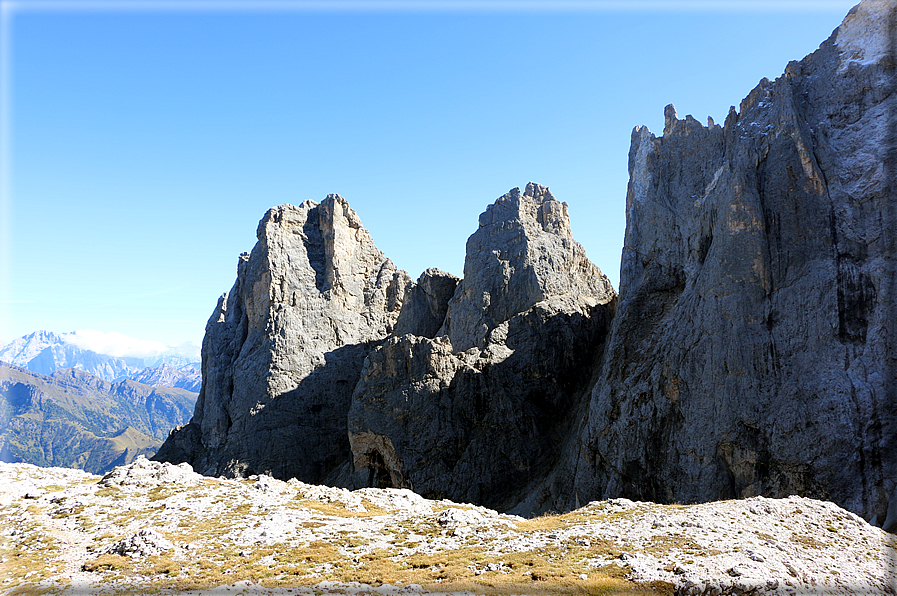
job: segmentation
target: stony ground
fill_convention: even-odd
[[[896,594],[895,538],[830,503],[795,497],[780,500],[760,498],[685,506],[664,506],[618,499],[592,503],[571,513],[528,520],[469,505],[427,500],[405,489],[365,489],[352,492],[259,476],[244,480],[205,478],[188,467],[138,460],[101,478],[78,470],[0,463],[0,516],[2,520],[0,594],[200,594],[413,594],[418,593],[551,594]]]

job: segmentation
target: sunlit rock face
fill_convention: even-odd
[[[594,499],[622,497],[665,502],[709,501],[755,495],[785,497],[794,494],[830,500],[878,524],[897,530],[897,198],[895,194],[895,74],[895,0],[867,0],[853,10],[829,40],[774,81],[764,79],[721,125],[680,118],[669,105],[661,137],[640,126],[632,133],[620,297],[571,236],[567,208],[539,183],[509,192],[487,208],[469,240],[463,280],[431,268],[414,283],[376,248],[356,215],[341,197],[272,209],[261,221],[256,249],[241,257],[235,287],[221,299],[207,326],[203,349],[203,387],[192,422],[172,433],[157,458],[189,462],[201,473],[237,476],[258,473],[336,485],[410,488],[427,497],[469,501],[522,513],[571,509]]]
[[[338,195],[329,195],[320,205],[308,200],[299,206],[285,205],[269,210],[258,226],[258,241],[251,254],[241,254],[236,282],[230,292],[222,296],[207,325],[203,346],[203,386],[191,424],[174,432],[157,456],[158,460],[187,461],[204,474],[242,475],[265,472],[284,478],[296,477],[311,482],[338,482],[350,460],[346,423],[349,401],[370,344],[390,335],[412,281],[378,250],[354,210]]]
[[[815,54],[789,64],[783,76],[761,82],[721,126],[680,117],[668,105],[662,137],[638,126],[632,136],[625,244],[622,257],[620,302],[581,440],[554,476],[552,505],[572,506],[574,497],[623,496],[669,502],[689,502],[755,495],[782,496],[797,494],[828,499],[881,524],[888,516],[889,500],[897,522],[897,378],[897,287],[895,283],[897,227],[895,120],[895,1],[863,1]]]

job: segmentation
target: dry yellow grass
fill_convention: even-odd
[[[590,569],[585,563],[586,557],[609,551],[613,547],[600,541],[584,549],[575,549],[568,545],[542,548],[539,552],[490,552],[473,546],[427,554],[419,553],[398,557],[394,550],[380,550],[360,555],[352,553],[352,547],[336,541],[319,540],[303,546],[279,545],[238,552],[232,548],[215,551],[205,550],[195,553],[189,560],[176,560],[166,555],[134,560],[114,555],[101,555],[85,563],[84,569],[96,573],[99,581],[105,582],[137,575],[151,580],[141,588],[147,593],[201,590],[245,580],[269,587],[313,586],[322,581],[357,582],[375,586],[384,584],[401,585],[417,583],[432,591],[471,591],[478,594],[495,595],[517,593],[537,595],[586,594],[602,595],[623,594],[642,596],[672,594],[672,586],[665,584],[638,586],[625,579],[626,570],[613,565]],[[501,570],[485,571],[487,564],[501,561]],[[122,586],[123,594],[131,590],[126,586]]]
[[[76,563],[92,583],[117,596],[201,591],[246,580],[267,587],[312,587],[323,581],[357,582],[374,586],[419,584],[432,591],[451,592],[470,591],[479,594],[625,594],[641,596],[672,593],[669,584],[638,585],[625,579],[628,571],[616,565],[595,566],[619,556],[622,547],[608,540],[575,534],[525,552],[517,552],[500,538],[483,538],[491,531],[521,536],[570,528],[604,512],[598,511],[546,515],[532,520],[493,519],[462,540],[437,522],[438,512],[448,508],[474,509],[468,506],[440,503],[432,513],[415,515],[384,509],[363,498],[364,511],[350,511],[342,502],[306,498],[300,491],[285,494],[276,506],[293,517],[295,532],[283,535],[276,544],[253,542],[251,528],[270,522],[273,506],[246,493],[252,481],[235,485],[210,479],[194,486],[159,486],[148,489],[92,486],[92,496],[100,499],[93,505],[87,495],[72,494],[57,501],[20,502],[5,512],[0,509],[0,523],[7,513],[22,516],[26,510],[32,522],[18,540],[0,546],[8,594],[38,594],[46,591],[44,582],[55,577],[57,589],[63,586],[65,555],[56,552],[46,529],[65,526],[87,538],[89,557]],[[179,547],[162,555],[134,559],[103,553],[109,546],[143,528],[153,528]]]
[[[339,502],[322,502],[298,496],[291,501],[290,506],[294,508],[307,508],[328,516],[339,517],[371,517],[389,514],[389,511],[375,505],[366,499],[362,499],[362,504],[366,511],[351,511],[343,504]]]
[[[96,558],[85,562],[82,566],[82,570],[91,572],[106,571],[126,571],[132,569],[131,559],[120,555],[102,554]]]

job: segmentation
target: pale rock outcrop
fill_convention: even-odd
[[[454,508],[448,508],[437,515],[437,523],[441,526],[448,529],[453,530],[460,526],[482,525],[485,520],[482,514],[474,510],[470,510]]]
[[[639,126],[633,131],[620,301],[581,439],[548,484],[550,489],[531,496],[530,506],[573,508],[575,498],[594,499],[619,496],[663,502],[693,502],[759,495],[782,497],[795,494],[830,500],[881,525],[897,492],[897,246],[895,55],[897,11],[894,0],[867,0],[850,12],[839,29],[811,55],[790,65],[776,81],[763,80],[721,126],[678,118],[672,106],[667,107],[662,138]]]
[[[204,474],[245,475],[264,472],[281,478],[296,477],[306,481],[339,483],[350,458],[345,424],[349,401],[370,344],[386,337],[394,327],[411,280],[377,249],[358,217],[341,196],[329,195],[320,205],[308,200],[299,206],[284,205],[269,210],[258,226],[258,241],[251,254],[241,254],[235,287],[221,298],[208,324],[203,344],[203,386],[191,424],[175,430],[155,458],[162,460],[187,461]]]
[[[158,532],[152,529],[143,529],[115,543],[101,552],[134,558],[139,558],[159,555],[175,549],[175,545]]]
[[[517,188],[500,198],[480,217],[480,229],[468,240],[464,279],[449,302],[443,327],[436,338],[407,335],[389,338],[368,355],[349,410],[349,438],[359,481],[371,486],[408,487],[427,497],[476,502],[499,510],[514,505],[523,491],[550,471],[564,442],[573,434],[617,297],[606,277],[586,257],[582,248],[571,236],[566,204],[556,201],[547,188],[530,182],[523,194]]]
[[[193,471],[192,467],[187,463],[174,464],[149,460],[143,456],[139,456],[132,463],[116,467],[104,476],[100,482],[103,486],[110,487],[137,486],[154,486],[162,484],[177,485],[194,485],[200,483],[203,477]]]
[[[417,494],[407,489],[389,488],[383,489],[363,488],[352,492],[353,494],[360,495],[376,506],[388,510],[393,510],[406,511],[410,513],[419,515],[422,514],[432,513],[433,509],[431,502]]]

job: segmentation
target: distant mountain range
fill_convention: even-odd
[[[151,357],[124,357],[98,353],[79,346],[73,341],[74,333],[58,333],[41,330],[16,339],[0,349],[0,360],[43,375],[49,375],[60,369],[72,368],[84,371],[110,382],[132,379],[148,385],[175,387],[198,393],[201,384],[199,346],[188,345],[175,348]]]
[[[111,383],[85,371],[69,368],[44,375],[0,362],[0,460],[10,462],[24,462],[38,465],[80,468],[93,473],[103,473],[115,466],[128,463],[139,455],[153,456],[172,428],[186,423],[193,414],[197,394],[180,388],[154,387],[131,380]],[[161,378],[172,368],[164,364],[142,372],[149,377],[154,374]]]
[[[115,466],[130,462],[139,455],[153,456],[172,428],[190,420],[201,384],[198,347],[187,344],[149,357],[125,357],[99,353],[77,345],[77,333],[37,331],[13,341],[0,349],[0,461],[32,463],[36,465],[80,468],[93,473],[103,473]]]

